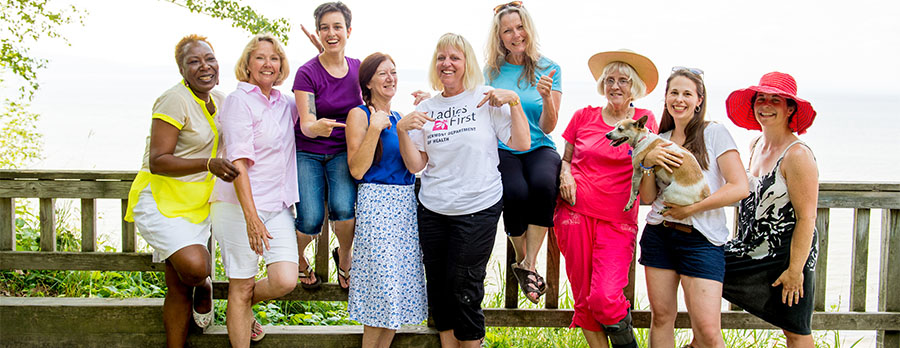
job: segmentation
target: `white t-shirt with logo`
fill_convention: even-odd
[[[428,162],[421,176],[420,202],[428,209],[437,213],[454,216],[474,213],[490,207],[500,201],[503,193],[500,173],[497,168],[499,161],[496,141],[508,142],[510,138],[511,119],[509,106],[493,107],[486,103],[479,108],[475,108],[484,97],[484,93],[494,88],[487,86],[480,86],[451,97],[436,96],[419,104],[416,109],[435,119],[426,123],[421,130],[412,130],[408,134],[418,150],[428,154]]]
[[[728,239],[730,232],[727,223],[724,208],[718,208],[698,213],[682,220],[678,220],[670,217],[664,217],[659,213],[664,207],[661,194],[653,203],[646,219],[647,224],[659,225],[664,220],[691,225],[705,236],[711,244],[718,246],[723,245]],[[731,135],[721,123],[710,122],[704,130],[704,138],[708,159],[708,169],[702,171],[712,194],[725,184],[725,179],[720,170],[717,160],[725,152],[733,150],[737,151],[737,147]],[[671,131],[660,134],[660,137],[668,140],[671,135]],[[657,185],[661,191],[668,187],[657,179]]]

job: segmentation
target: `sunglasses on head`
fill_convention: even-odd
[[[690,72],[701,77],[702,78],[704,74],[704,70],[697,68],[692,68],[681,66],[676,66],[671,69],[673,73],[681,70],[685,70]]]
[[[495,14],[499,13],[499,12],[508,7],[511,7],[518,8],[522,7],[522,1],[513,1],[508,3],[502,4],[495,6],[494,11]]]

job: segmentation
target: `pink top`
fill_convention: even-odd
[[[570,208],[581,214],[611,222],[637,224],[637,205],[627,212],[622,212],[630,196],[631,180],[633,171],[629,145],[625,144],[613,148],[605,135],[614,128],[604,122],[602,116],[602,108],[589,106],[575,112],[562,136],[566,141],[574,146],[574,150],[571,163],[571,171],[576,183],[576,205]],[[654,116],[650,110],[635,108],[634,120],[647,114],[648,118],[646,125],[654,134],[659,129]],[[569,204],[562,200],[557,204]]]
[[[295,102],[276,89],[272,89],[268,99],[257,86],[240,81],[236,90],[227,96],[219,114],[220,129],[224,143],[224,158],[232,162],[238,159],[247,159],[249,167],[248,172],[254,201],[257,209],[263,211],[281,211],[299,201],[297,178],[296,153],[293,127],[299,117],[296,109]],[[221,201],[239,204],[233,184],[217,180],[211,201]]]

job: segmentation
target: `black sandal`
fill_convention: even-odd
[[[511,266],[513,270],[513,273],[517,280],[520,287],[525,295],[526,299],[535,304],[539,303],[540,297],[546,293],[546,283],[542,277],[534,271],[531,271],[524,268],[520,267],[518,263],[513,263]],[[533,298],[527,295],[531,293],[538,294]],[[528,276],[533,276],[535,280],[533,280]]]
[[[302,288],[309,290],[318,289],[321,284],[321,279],[317,276],[316,276],[307,260],[307,267],[305,270],[301,270],[300,273],[299,279],[310,279],[315,276],[315,281],[312,283],[308,283],[300,282]]]
[[[338,251],[340,247],[337,247],[332,250],[332,254],[334,262],[336,266],[336,272],[339,278],[338,284],[341,288],[345,290],[349,289],[350,273],[350,269],[346,270],[341,269],[340,264],[340,260]],[[340,285],[340,279],[343,279],[348,286],[344,287]]]

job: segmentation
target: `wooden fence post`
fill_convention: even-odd
[[[51,198],[39,198],[39,205],[40,233],[41,234],[40,243],[40,251],[56,251],[56,239],[55,216],[54,208],[55,206],[55,199]]]
[[[854,224],[851,263],[851,279],[850,310],[864,313],[866,305],[867,266],[870,222],[870,209],[864,208],[854,210]]]
[[[85,252],[92,252],[96,251],[96,207],[97,207],[95,199],[81,199],[81,217],[82,251]]]
[[[0,251],[16,251],[15,204],[15,198],[5,198],[0,198]]]
[[[825,297],[828,251],[828,240],[829,218],[830,208],[818,208],[815,226],[818,234],[818,255],[817,264],[815,270],[816,279],[815,288],[819,291],[815,291],[814,306],[814,311],[824,311],[825,307]]]
[[[879,312],[900,312],[900,291],[896,290],[900,287],[900,242],[900,209],[884,209],[882,216],[882,229],[879,296]],[[877,347],[882,348],[893,348],[900,347],[900,331],[878,331],[876,335]]]

